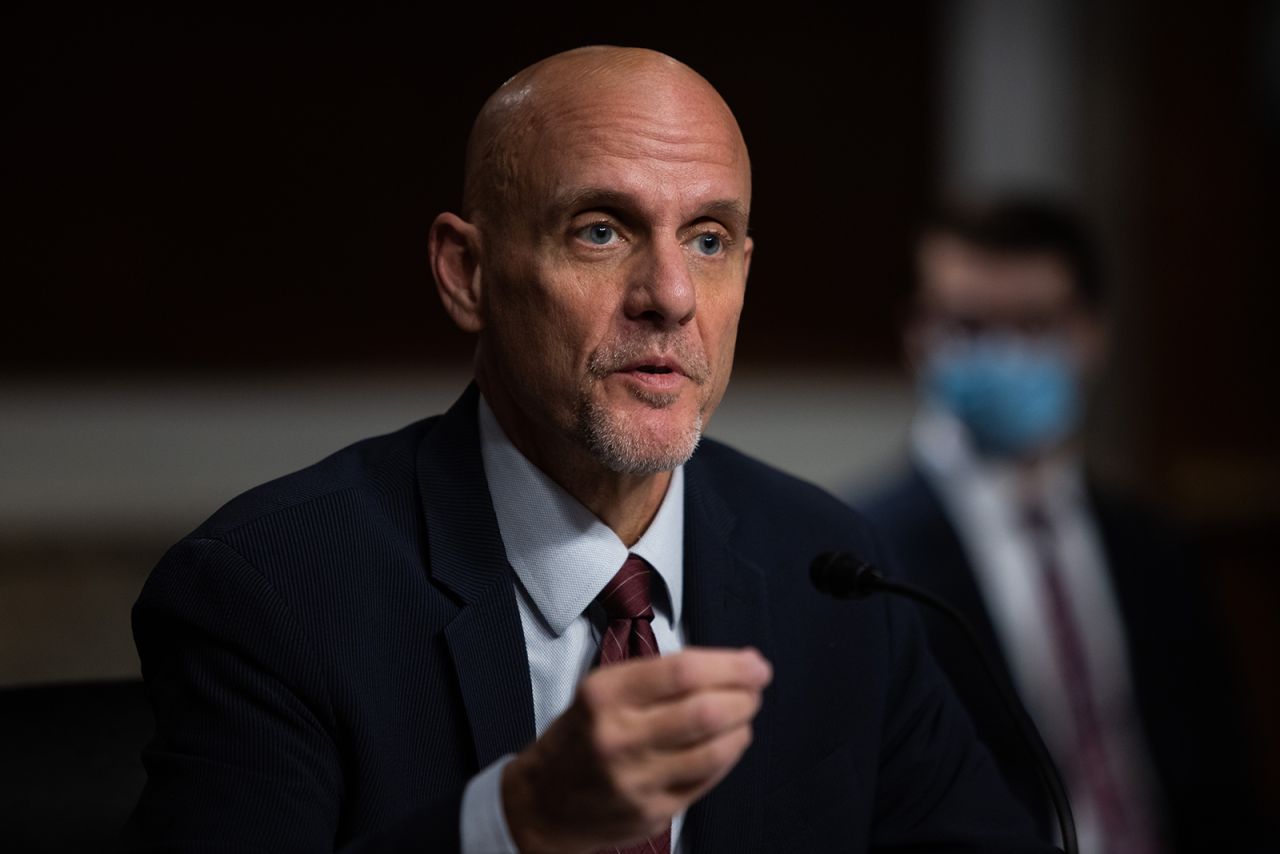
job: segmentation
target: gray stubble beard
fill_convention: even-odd
[[[641,352],[645,342],[639,338],[616,343],[593,354],[589,368],[591,377],[584,382],[577,406],[576,423],[579,438],[595,459],[608,469],[617,473],[644,476],[673,470],[690,460],[700,441],[705,421],[700,410],[691,429],[676,441],[660,448],[649,447],[627,423],[628,416],[597,404],[590,395],[592,380],[600,381]],[[686,369],[693,383],[699,388],[709,381],[709,369],[705,357],[676,338],[669,342]],[[656,392],[633,387],[628,390],[634,398],[653,409],[665,409],[678,403],[679,394]]]
[[[660,448],[651,448],[626,425],[627,415],[613,412],[584,396],[578,408],[577,423],[579,437],[595,459],[608,469],[617,473],[633,475],[650,475],[673,470],[689,460],[699,444],[703,427],[703,419],[700,411],[691,430],[678,440]],[[630,394],[654,409],[664,409],[674,404],[679,396],[632,389]]]

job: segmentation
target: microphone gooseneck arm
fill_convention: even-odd
[[[1079,854],[1074,822],[1066,790],[1059,772],[1038,730],[1021,702],[968,621],[956,608],[925,590],[910,584],[889,580],[872,564],[856,556],[844,553],[825,553],[816,557],[811,566],[811,580],[818,590],[839,599],[862,599],[877,591],[899,595],[927,606],[942,614],[959,628],[978,658],[989,680],[995,687],[1006,712],[1014,724],[1033,759],[1038,774],[1055,809],[1063,842],[1065,854]]]

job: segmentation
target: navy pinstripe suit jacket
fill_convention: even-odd
[[[472,387],[447,414],[350,447],[309,468],[255,489],[232,501],[166,554],[148,581],[133,612],[135,637],[157,719],[157,733],[143,755],[150,779],[124,835],[129,850],[256,851],[457,850],[460,797],[466,781],[487,763],[530,742],[535,734],[530,679],[512,579],[483,476]],[[1042,851],[930,657],[911,607],[877,599],[851,605],[830,601],[810,589],[807,565],[820,550],[849,549],[876,558],[876,546],[860,517],[821,491],[708,440],[686,467],[686,631],[691,644],[758,647],[774,664],[775,678],[756,721],[754,742],[731,773],[689,812],[684,836],[696,851],[967,850]]]

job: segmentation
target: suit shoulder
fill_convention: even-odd
[[[888,531],[913,528],[925,521],[942,515],[943,509],[936,494],[924,477],[914,466],[907,466],[869,489],[850,493],[846,499],[878,527]]]
[[[308,507],[324,497],[351,490],[381,492],[412,488],[415,456],[420,441],[434,426],[438,416],[416,422],[394,432],[358,441],[309,466],[252,488],[227,502],[192,533],[190,537],[220,539],[247,525],[277,514],[302,513]]]
[[[866,532],[870,528],[861,514],[822,488],[715,440],[703,440],[695,458],[697,467],[714,483],[717,491],[740,518],[749,521],[758,517],[771,528],[781,522],[806,529],[832,528],[837,530]]]

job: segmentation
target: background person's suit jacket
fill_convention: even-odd
[[[156,736],[143,755],[150,779],[126,831],[127,847],[190,850],[456,850],[463,785],[483,766],[535,737],[530,679],[513,584],[482,471],[473,386],[447,414],[347,448],[308,469],[257,488],[231,502],[163,557],[133,610],[135,635],[158,722]],[[876,555],[865,524],[833,497],[713,442],[705,442],[686,469],[686,629],[693,645],[756,646],[774,663],[775,677],[756,722],[754,741],[734,770],[689,812],[684,832],[696,851],[830,851],[923,845],[933,850],[1036,851],[1031,822],[1009,794],[969,722],[925,651],[924,635],[909,608],[880,599],[849,606],[825,599],[810,588],[807,565],[817,552],[838,547]]]
[[[1134,697],[1158,780],[1165,820],[1176,852],[1262,851],[1261,832],[1247,766],[1237,696],[1211,615],[1211,601],[1198,565],[1179,536],[1136,504],[1089,486],[1090,506],[1106,558],[1108,576],[1127,635]],[[913,467],[879,491],[851,501],[873,523],[901,577],[943,597],[964,613],[1010,675],[968,556],[936,492],[919,470]],[[928,612],[923,616],[935,656],[967,707],[982,740],[990,747],[1010,784],[1046,833],[1055,820],[1034,768],[973,655],[952,625]]]

